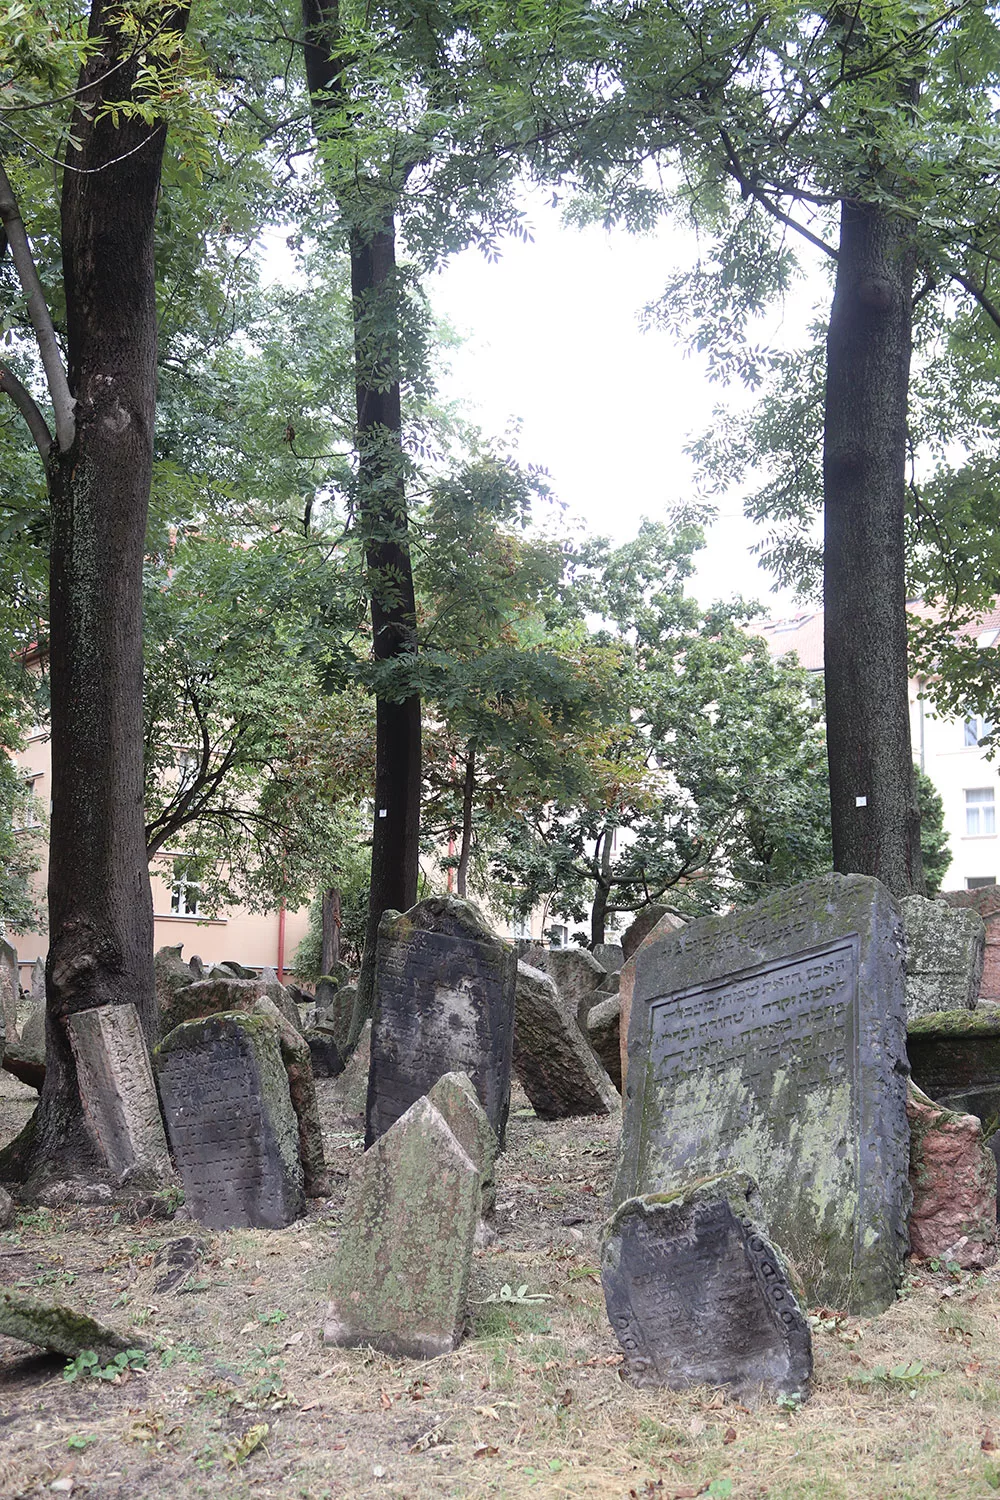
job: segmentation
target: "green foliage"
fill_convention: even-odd
[[[117,1381],[124,1372],[131,1369],[144,1369],[148,1362],[148,1357],[145,1351],[140,1349],[128,1349],[117,1354],[106,1364],[102,1366],[96,1353],[92,1350],[84,1350],[66,1365],[62,1376],[68,1382],[74,1382],[80,1379],[95,1379],[111,1383]]]

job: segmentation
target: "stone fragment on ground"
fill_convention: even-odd
[[[514,1048],[513,1068],[538,1117],[551,1120],[580,1115],[609,1114],[617,1111],[620,1096],[578,1023],[571,1003],[558,991],[554,978],[520,961],[517,969]]]
[[[590,1010],[587,1020],[587,1032],[589,1043],[620,1094],[622,1086],[620,1037],[620,996],[614,993],[602,1000]]]
[[[907,1247],[909,1136],[906,1114],[906,1044],[902,925],[898,906],[884,885],[868,877],[832,875],[781,891],[732,915],[702,918],[643,946],[636,955],[630,1022],[622,1151],[614,1200],[660,1191],[677,1181],[738,1168],[759,1182],[764,1229],[795,1265],[811,1302],[868,1316],[895,1303]]]
[[[908,1019],[935,1012],[976,1008],[983,973],[986,931],[981,915],[973,909],[954,908],[943,902],[911,894],[900,901],[906,941],[905,982]]]
[[[377,946],[369,1092],[366,1118],[366,1144],[371,1144],[447,1071],[463,1071],[471,1078],[490,1123],[502,1143],[509,1106],[516,962],[514,946],[497,935],[474,903],[443,895],[421,901],[406,913],[386,912],[380,922]]]
[[[907,1029],[907,1049],[913,1080],[936,1104],[956,1112],[972,1114],[980,1119],[988,1137],[1000,1126],[1000,1011],[988,1005],[971,1012],[965,1009],[927,1014],[910,1020]]]
[[[624,1354],[626,1375],[633,1384],[681,1389],[702,1385],[722,1386],[740,1402],[806,1397],[812,1372],[811,1338],[781,1255],[749,1215],[748,1197],[753,1201],[753,1183],[742,1174],[734,1173],[695,1183],[685,1190],[636,1197],[621,1204],[605,1230],[602,1254],[602,1280],[609,1319]]]
[[[118,1184],[160,1186],[174,1179],[147,1047],[134,1004],[106,1005],[72,1013],[67,1025],[87,1128]]]
[[[911,1253],[922,1258],[955,1262],[964,1269],[983,1269],[997,1262],[997,1163],[993,1152],[984,1142],[982,1124],[976,1116],[957,1113],[938,1106],[911,1081],[907,1093],[907,1115],[910,1126],[910,1183],[914,1194],[909,1223]]]
[[[427,1094],[428,1100],[440,1113],[462,1147],[480,1171],[483,1215],[489,1215],[494,1210],[496,1197],[495,1170],[499,1144],[479,1101],[472,1081],[463,1072],[454,1072],[443,1075]]]
[[[341,1240],[322,1274],[332,1296],[322,1332],[325,1342],[347,1347],[370,1345],[391,1355],[430,1359],[455,1349],[463,1333],[475,1234],[481,1210],[480,1173],[438,1110],[425,1098],[419,1099],[372,1144],[359,1161],[349,1187],[343,1214]]]
[[[171,1031],[153,1052],[170,1143],[185,1192],[185,1204],[197,1221],[216,1230],[238,1227],[281,1228],[294,1221],[304,1211],[303,1170],[299,1147],[299,1129],[275,1025],[269,1017],[230,1012],[184,1023]]]
[[[0,1289],[0,1334],[70,1358],[89,1350],[97,1354],[100,1363],[105,1364],[127,1349],[146,1347],[144,1341],[134,1332],[127,1338],[84,1314],[59,1304],[44,1302],[10,1289]]]
[[[154,1295],[163,1295],[182,1286],[203,1261],[208,1249],[206,1242],[187,1235],[167,1243],[155,1254],[153,1266],[163,1268],[163,1273],[155,1283],[153,1289]]]

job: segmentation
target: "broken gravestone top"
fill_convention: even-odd
[[[119,1184],[145,1182],[158,1185],[174,1178],[145,1040],[134,1004],[99,1006],[69,1015],[67,1028],[75,1062],[85,1118],[90,1132]]]
[[[909,1020],[930,1013],[956,1009],[975,1010],[983,971],[986,931],[982,917],[973,909],[956,909],[942,902],[911,894],[900,902],[906,942],[905,979],[907,1013]]]
[[[185,1023],[172,1031],[155,1049],[154,1056],[171,1146],[184,1187],[187,1205],[200,1224],[219,1229],[235,1227],[281,1228],[301,1215],[304,1205],[298,1126],[275,1025],[268,1017],[231,1012]]]
[[[427,1359],[456,1349],[463,1331],[474,1240],[481,1204],[479,1168],[468,1156],[438,1110],[425,1098],[420,1098],[377,1140],[357,1163],[344,1208],[342,1237],[323,1275],[332,1297],[323,1334],[326,1342],[348,1347],[370,1345],[389,1354]]]
[[[0,1334],[72,1358],[91,1349],[104,1364],[126,1349],[146,1347],[137,1333],[126,1338],[89,1317],[62,1305],[42,1302],[13,1290],[0,1288]]]
[[[641,948],[635,959],[621,1168],[616,1188],[617,1201],[732,1168],[749,1173],[760,1185],[764,1228],[795,1264],[811,1301],[867,1314],[891,1305],[901,1278],[909,1203],[902,933],[898,906],[880,882],[861,876],[830,876],[786,890],[732,916],[704,918]]]
[[[376,1139],[446,1072],[463,1071],[471,1078],[492,1128],[501,1141],[509,1107],[516,959],[514,947],[496,935],[473,904],[446,896],[422,901],[405,914],[387,912],[381,919],[378,938],[366,1135],[368,1145]]]
[[[984,1143],[982,1123],[976,1116],[947,1110],[934,1103],[911,1080],[908,1086],[907,1111],[910,1127],[910,1179],[914,1195],[909,1227],[911,1253],[926,1260],[954,1261],[964,1269],[992,1267],[997,1261],[997,1163],[993,1151]]]
[[[635,1385],[680,1388],[703,1384],[725,1386],[739,1400],[806,1396],[812,1369],[811,1338],[781,1257],[748,1214],[749,1178],[734,1173],[692,1184],[686,1191],[632,1198],[619,1207],[606,1230],[602,1259],[602,1279],[609,1318],[624,1353],[626,1374]]]
[[[544,1120],[583,1115],[604,1115],[617,1113],[620,1096],[577,1022],[575,1008],[559,994],[553,978],[522,961],[517,965],[514,1070],[537,1115]]]
[[[1000,1011],[990,1006],[971,1012],[964,1009],[928,1014],[912,1019],[908,1025],[907,1047],[914,1083],[938,1104],[956,1112],[972,1114],[980,1118],[989,1136],[1000,1126]]]

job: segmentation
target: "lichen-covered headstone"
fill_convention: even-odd
[[[97,1354],[100,1363],[107,1363],[117,1354],[131,1348],[144,1348],[144,1342],[137,1333],[127,1338],[83,1314],[59,1304],[45,1303],[14,1290],[0,1288],[0,1334],[72,1358],[89,1349]]]
[[[914,1083],[936,1103],[950,1110],[978,1116],[989,1136],[1000,1127],[1000,1012],[991,1009],[963,1010],[926,1014],[908,1022],[907,1048]]]
[[[472,1080],[492,1128],[502,1142],[509,1106],[516,958],[514,947],[498,937],[472,903],[447,897],[431,897],[404,914],[386,912],[379,927],[365,1143],[370,1145],[446,1072],[464,1071]]]
[[[905,961],[905,984],[908,1019],[934,1012],[976,1008],[983,971],[986,930],[981,916],[973,909],[955,909],[942,902],[911,894],[900,902],[906,944]]]
[[[515,1073],[538,1116],[546,1120],[582,1115],[605,1115],[618,1112],[619,1094],[577,1023],[575,1010],[559,993],[553,978],[521,961],[517,967],[515,1031],[513,1063]]]
[[[579,1026],[585,1029],[587,1013],[598,998],[597,991],[607,976],[607,971],[588,950],[580,948],[541,949],[536,964],[533,953],[526,955],[524,961],[548,974],[555,982],[560,997],[568,1011],[575,1015]]]
[[[352,1178],[344,1208],[342,1237],[332,1258],[321,1274],[332,1296],[322,1332],[326,1342],[343,1346],[370,1345],[390,1354],[427,1359],[456,1349],[463,1331],[475,1233],[481,1212],[480,1173],[438,1110],[424,1097],[415,1102],[364,1154]]]
[[[646,908],[645,912],[662,911],[661,915],[651,927],[643,927],[642,932],[631,951],[626,949],[626,960],[619,975],[619,1034],[621,1090],[623,1094],[628,1064],[628,1034],[637,955],[641,948],[655,941],[665,933],[684,930],[686,923],[674,914],[658,907]],[[638,918],[633,928],[639,925]],[[634,930],[630,928],[625,936]]]
[[[732,916],[704,918],[641,948],[635,958],[621,1167],[616,1186],[616,1202],[729,1169],[745,1171],[759,1183],[764,1229],[783,1249],[802,1278],[809,1300],[861,1313],[882,1310],[895,1299],[907,1246],[909,1136],[905,1108],[906,1063],[901,924],[897,903],[879,882],[862,876],[830,876],[783,891]]]
[[[977,1116],[950,1111],[934,1103],[911,1081],[908,1087],[907,1112],[910,1125],[910,1180],[914,1198],[909,1221],[911,1253],[924,1258],[955,1262],[965,1269],[980,1269],[997,1263],[997,1163],[992,1150],[984,1144],[982,1125]]]
[[[6,1039],[8,1043],[18,1040],[18,1013],[20,997],[19,970],[16,950],[7,940],[0,938],[0,1056]]]
[[[134,1004],[102,1006],[74,1013],[68,1019],[68,1034],[74,1057],[85,1119],[89,1130],[117,1181],[162,1183],[173,1176],[146,1043]]]
[[[605,1233],[602,1258],[602,1280],[609,1319],[624,1353],[626,1375],[635,1385],[681,1388],[705,1384],[725,1387],[740,1400],[806,1396],[812,1369],[810,1332],[789,1282],[782,1258],[747,1212],[747,1180],[736,1173],[695,1184],[687,1191],[629,1199],[618,1208]]]
[[[219,1229],[238,1227],[278,1228],[286,1226],[304,1212],[303,1176],[299,1153],[299,1132],[275,1025],[265,1017],[230,1012],[178,1025],[155,1049],[154,1057],[171,1147],[184,1188],[186,1204],[200,1224]]]
[[[499,1144],[482,1108],[472,1082],[464,1072],[444,1074],[427,1094],[428,1100],[440,1113],[462,1147],[480,1171],[482,1195],[482,1211],[485,1216],[493,1212],[496,1197],[495,1170]]]

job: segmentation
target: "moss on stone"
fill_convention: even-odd
[[[146,1346],[134,1335],[126,1338],[85,1315],[62,1305],[44,1303],[12,1290],[0,1290],[0,1334],[73,1358],[83,1351],[93,1350],[101,1361],[107,1361],[125,1349]]]
[[[1000,1012],[958,1010],[934,1012],[920,1016],[909,1022],[907,1030],[909,1036],[924,1037],[939,1035],[1000,1038]]]

